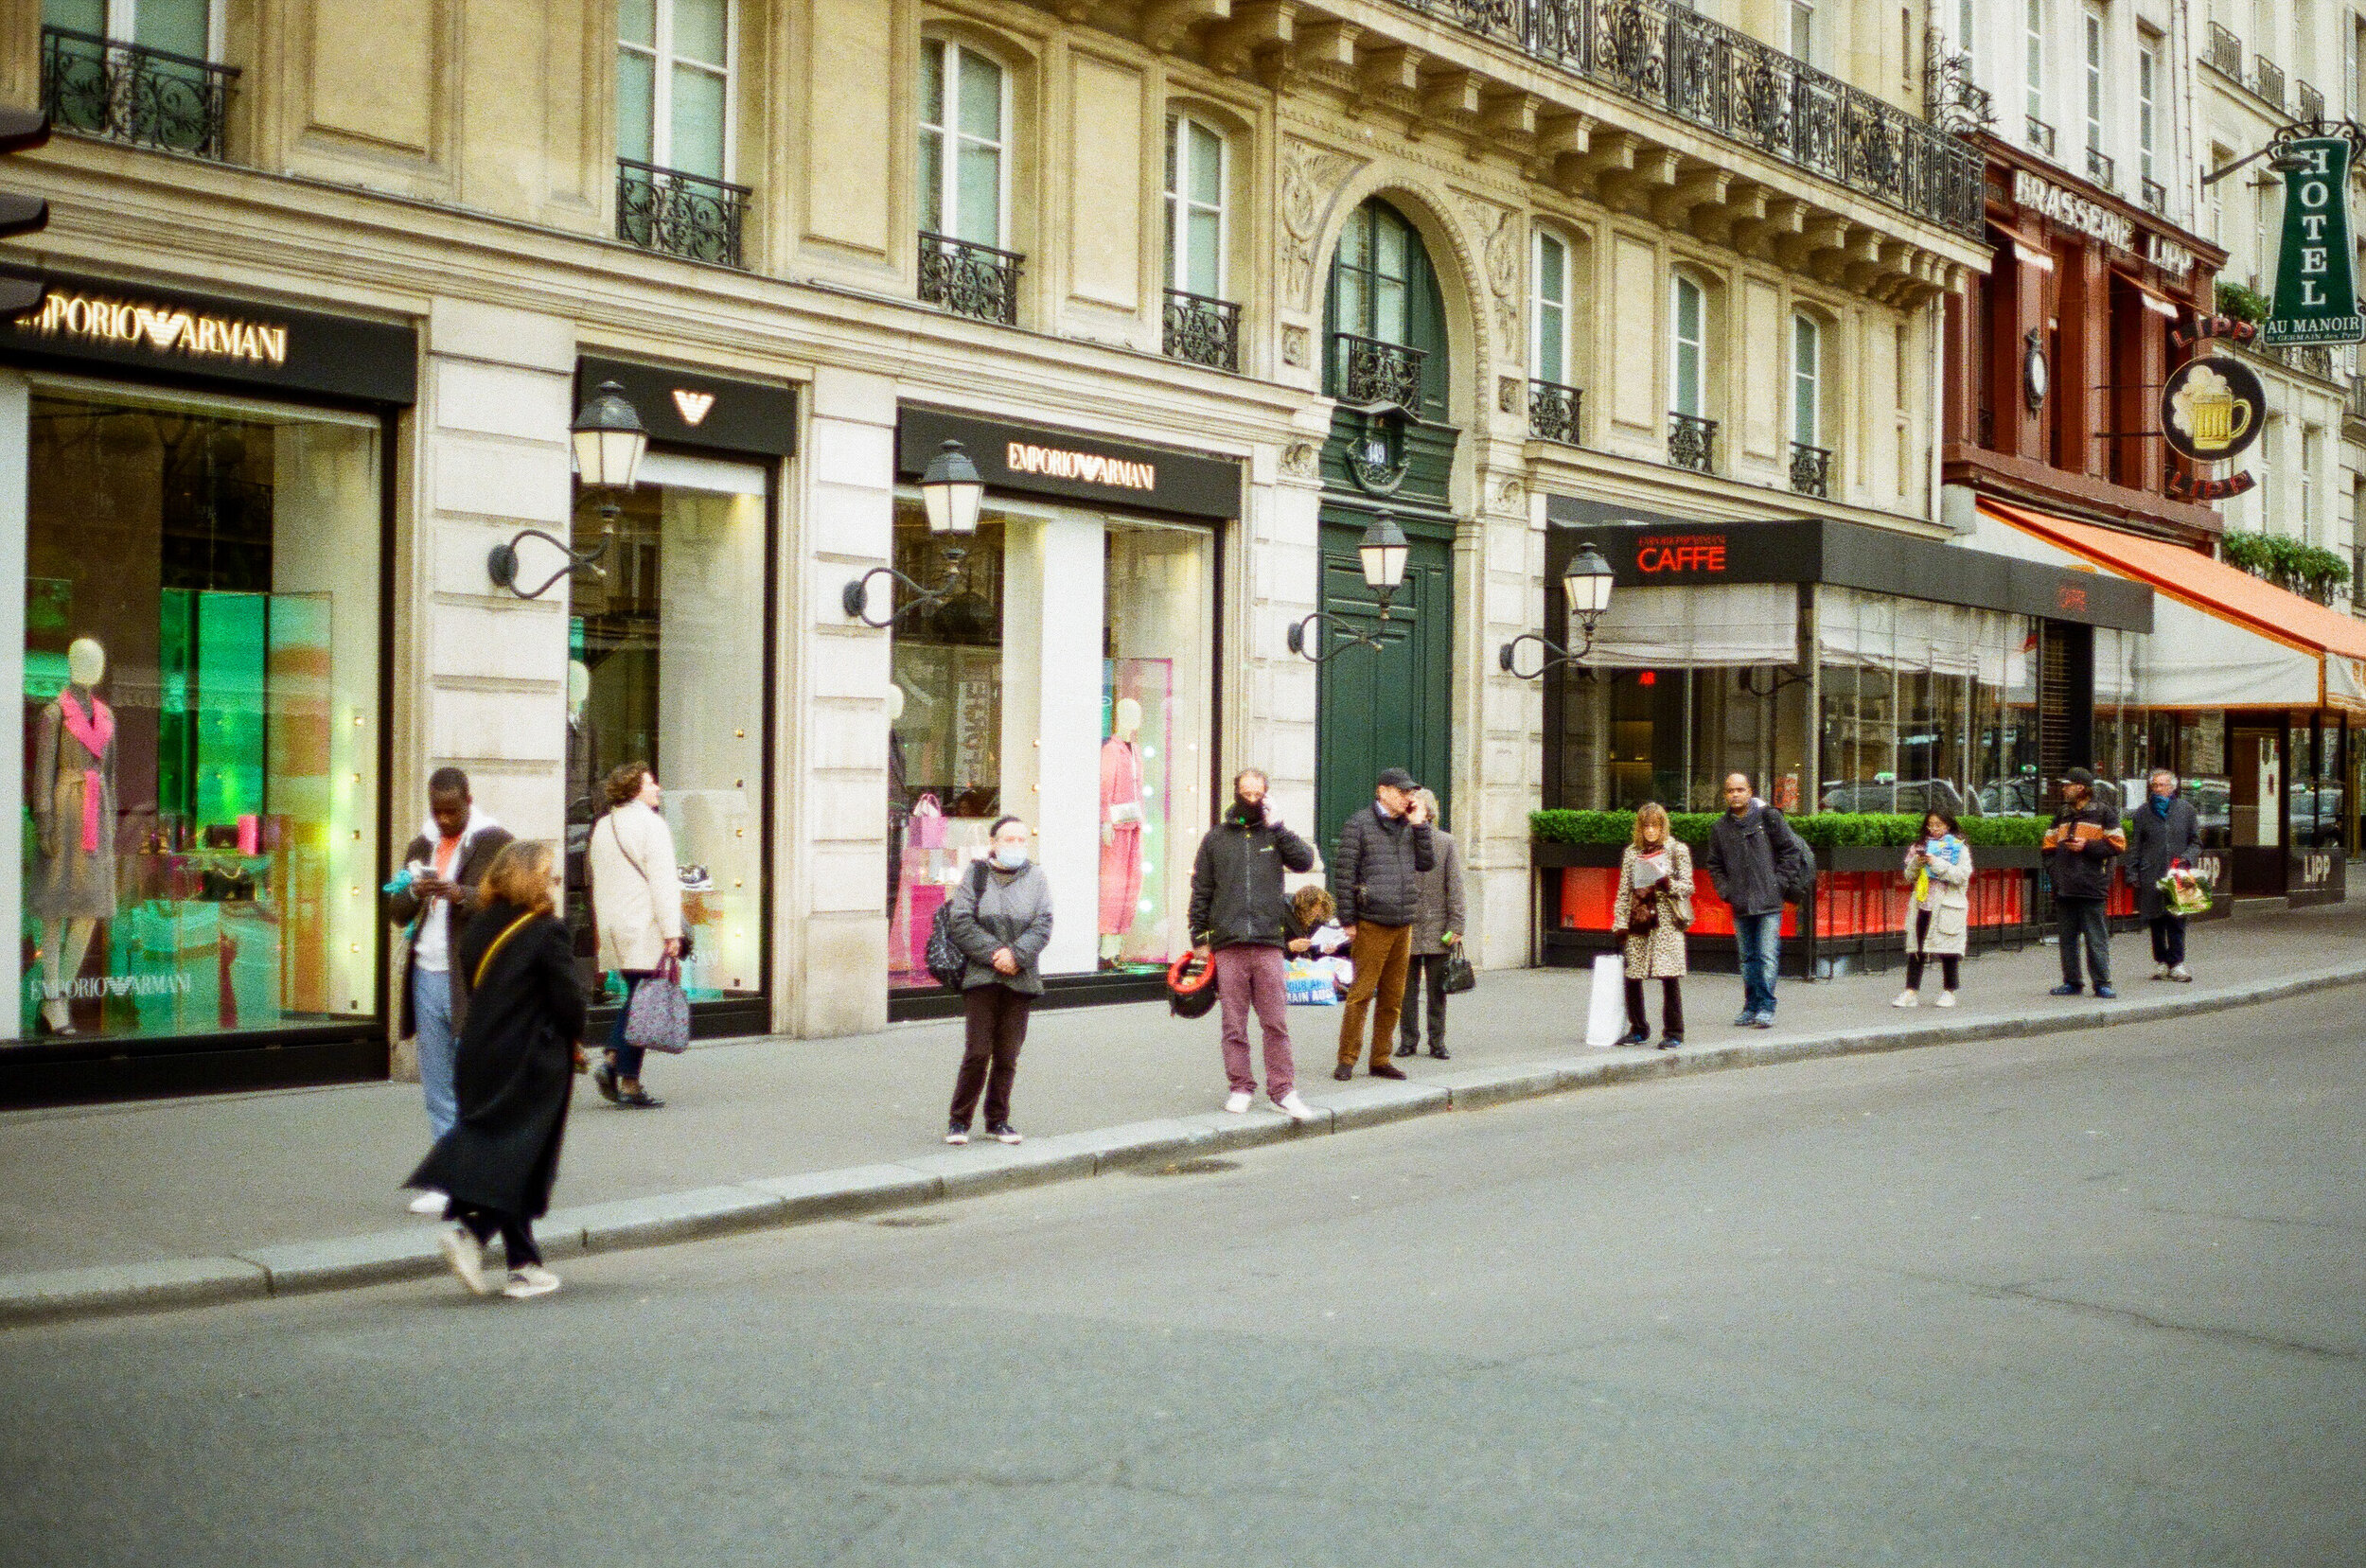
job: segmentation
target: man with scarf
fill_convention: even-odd
[[[1226,1109],[1238,1115],[1248,1111],[1256,1091],[1247,1035],[1247,1014],[1253,1007],[1262,1030],[1267,1093],[1277,1109],[1298,1120],[1314,1115],[1296,1090],[1293,1051],[1286,1020],[1285,947],[1290,932],[1290,910],[1283,885],[1285,872],[1303,873],[1313,867],[1314,853],[1309,843],[1279,821],[1265,802],[1269,781],[1253,767],[1236,776],[1234,801],[1198,847],[1192,882],[1190,926],[1198,952],[1213,962],[1222,1013],[1222,1045],[1229,1089]]]
[[[484,874],[513,836],[473,806],[468,777],[460,768],[438,768],[429,779],[429,819],[406,850],[402,869],[388,888],[388,917],[410,934],[401,980],[401,1032],[415,1040],[424,1097],[433,1136],[441,1138],[458,1118],[454,1072],[455,1046],[465,1021],[467,978],[452,967],[450,956],[453,932],[478,908],[477,890]],[[413,1203],[414,1211],[442,1213],[443,1194],[428,1191]]]

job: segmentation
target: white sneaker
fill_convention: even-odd
[[[2171,967],[2164,963],[2157,964],[2151,978],[2155,980],[2164,980],[2169,978],[2171,975]]]
[[[511,1270],[508,1283],[501,1293],[509,1299],[525,1299],[552,1293],[558,1289],[561,1282],[558,1277],[539,1263]]]
[[[1935,1005],[1940,1008],[1954,1008],[1957,1004],[1957,996],[1954,991],[1943,991],[1936,1000]]]
[[[1245,1114],[1249,1110],[1252,1101],[1252,1095],[1247,1091],[1235,1090],[1229,1094],[1223,1108],[1229,1114]]]
[[[2169,979],[2181,982],[2191,982],[2194,978],[2193,973],[2187,965],[2180,963],[2169,970]]]
[[[1278,1110],[1295,1121],[1306,1122],[1315,1119],[1315,1113],[1302,1099],[1299,1093],[1295,1089],[1275,1103]]]
[[[424,1190],[408,1203],[409,1211],[415,1214],[441,1217],[448,1204],[448,1195],[433,1189]]]
[[[1912,1009],[1918,1006],[1918,994],[1911,989],[1901,992],[1894,1000],[1892,1006],[1900,1009]]]
[[[453,1272],[473,1294],[484,1295],[490,1294],[493,1287],[486,1273],[483,1246],[464,1226],[454,1225],[440,1238],[441,1250]]]

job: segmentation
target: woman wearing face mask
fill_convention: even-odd
[[[946,903],[947,934],[968,961],[962,982],[965,1005],[965,1049],[951,1104],[946,1142],[965,1144],[982,1089],[987,1136],[1015,1145],[1022,1137],[1010,1121],[1010,1098],[1032,1002],[1044,990],[1037,964],[1053,928],[1049,881],[1030,858],[1030,829],[1020,819],[1005,816],[993,824],[990,856],[966,873]]]

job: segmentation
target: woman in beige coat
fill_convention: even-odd
[[[1915,890],[1909,902],[1905,944],[1907,962],[1905,988],[1893,1002],[1899,1009],[1918,1006],[1920,984],[1929,958],[1939,959],[1944,987],[1936,1004],[1947,1009],[1956,1006],[1961,958],[1967,952],[1970,907],[1969,889],[1973,870],[1972,858],[1952,815],[1934,810],[1925,816],[1922,837],[1908,850],[1900,875]]]
[[[622,1107],[654,1109],[663,1102],[646,1093],[640,1080],[644,1051],[626,1044],[623,1031],[634,991],[666,960],[679,958],[682,950],[681,886],[670,829],[658,810],[662,790],[646,762],[631,762],[612,770],[605,784],[609,809],[592,829],[588,848],[588,867],[597,929],[600,968],[622,976],[627,995],[613,1023],[605,1064],[592,1075],[602,1096]]]
[[[1692,916],[1693,872],[1689,848],[1673,837],[1665,807],[1650,802],[1637,810],[1633,842],[1623,852],[1612,924],[1614,932],[1624,938],[1624,985],[1630,1030],[1617,1044],[1640,1047],[1651,1038],[1644,1010],[1644,981],[1655,978],[1663,982],[1663,1026],[1660,1049],[1680,1048],[1684,1030],[1681,979],[1687,970],[1685,931]]]

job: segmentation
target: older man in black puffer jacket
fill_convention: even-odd
[[[1366,1021],[1370,1018],[1369,1073],[1376,1078],[1401,1079],[1406,1076],[1388,1060],[1401,1015],[1414,923],[1421,908],[1419,877],[1436,868],[1433,832],[1424,811],[1411,796],[1420,786],[1404,769],[1389,767],[1378,776],[1373,807],[1358,811],[1344,824],[1330,878],[1340,923],[1351,938],[1350,955],[1355,976],[1344,1008],[1334,1079],[1348,1081],[1364,1048]]]

